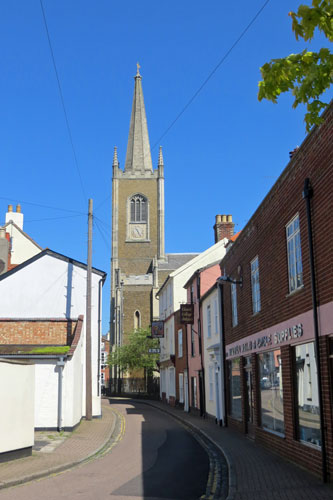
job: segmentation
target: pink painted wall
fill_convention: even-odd
[[[199,328],[198,324],[199,316],[199,299],[197,296],[197,275],[195,275],[191,285],[189,285],[187,289],[187,302],[191,303],[191,286],[193,287],[194,315],[194,322],[193,326],[195,333],[194,338],[195,336],[195,356],[192,357],[191,352],[191,325],[187,325],[187,342],[188,364],[188,372],[190,388],[190,406],[193,406],[192,402],[191,383],[191,377],[197,377],[197,408],[200,408],[199,385],[199,377],[198,372],[202,370],[202,360],[199,349],[199,341],[198,334]],[[205,269],[200,272],[200,296],[202,296],[215,284],[216,279],[222,274],[218,263]],[[202,334],[202,352],[204,352],[203,333]]]

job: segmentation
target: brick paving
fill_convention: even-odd
[[[79,463],[96,454],[103,448],[110,439],[113,432],[116,421],[116,417],[108,400],[102,400],[102,418],[94,419],[90,421],[83,420],[77,428],[60,444],[56,447],[52,453],[46,453],[42,451],[33,451],[32,456],[2,463],[0,463],[0,489],[22,483],[34,479],[46,476],[52,473],[61,471]]]
[[[333,484],[323,484],[320,480],[306,471],[276,455],[236,431],[216,425],[212,419],[204,419],[191,413],[187,413],[178,408],[174,408],[160,402],[145,401],[149,404],[169,413],[182,421],[214,442],[225,456],[229,467],[229,493],[227,500],[328,500],[333,500]]]

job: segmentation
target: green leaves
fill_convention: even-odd
[[[159,358],[159,354],[149,354],[148,350],[151,348],[159,348],[159,341],[156,339],[146,338],[151,335],[150,329],[138,329],[129,334],[124,345],[116,347],[114,351],[109,355],[108,364],[111,366],[117,365],[124,370],[132,370],[147,369],[148,371],[153,370],[157,370],[157,365],[156,363]]]
[[[318,98],[330,87],[333,81],[333,56],[328,48],[323,48],[318,52],[312,52],[305,50],[298,54],[292,54],[282,59],[274,59],[260,68],[262,79],[259,83],[258,101],[265,98],[275,103],[281,93],[290,91],[294,97],[293,108],[297,107],[300,103],[306,104],[307,110],[305,116],[306,130],[309,131],[313,125],[319,125],[322,121],[320,114],[327,105]],[[292,28],[297,39],[311,40],[317,27],[331,42],[333,39],[333,0],[312,0],[312,8],[302,4],[296,13],[290,12],[289,14],[292,18]]]

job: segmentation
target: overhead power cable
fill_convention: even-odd
[[[15,198],[1,197],[0,195],[0,199],[12,202],[30,205],[49,209],[66,212],[72,213],[80,215],[86,215],[86,212],[70,209],[66,209],[62,207],[58,207],[50,206],[38,203],[31,202],[22,200],[18,200]]]
[[[201,85],[183,108],[176,117],[167,128],[165,131],[153,145],[152,150],[156,147],[170,130],[184,113],[189,107],[198,95],[202,90],[218,69],[224,62],[233,50],[251,27],[270,1],[271,0],[266,0],[264,3],[241,33],[236,40],[223,56]]]
[[[47,22],[43,4],[42,0],[40,2],[43,18],[48,40],[50,51],[54,69],[56,76],[58,87],[59,92],[66,123],[74,158],[74,160],[77,170],[84,199],[84,202],[86,202],[87,198],[85,191],[81,174],[78,162],[76,151],[74,145],[73,139],[69,122],[65,104],[62,89],[58,72],[56,64],[53,50],[50,36]]]
[[[94,215],[93,219],[95,226],[98,230],[103,241],[109,252],[111,249],[111,248],[110,244],[106,239],[103,233],[95,216]]]

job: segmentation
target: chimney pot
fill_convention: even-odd
[[[13,205],[9,204],[11,205],[8,205],[8,212],[12,212],[13,210]]]
[[[232,215],[227,215],[227,222],[232,222]]]
[[[217,223],[221,222],[221,215],[216,215],[216,223]]]
[[[21,206],[22,205],[18,204],[16,206],[16,211],[17,213],[21,213]]]
[[[226,215],[222,215],[222,220],[220,221],[225,222],[227,221]]]

